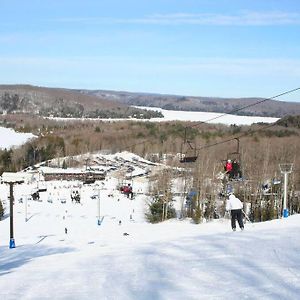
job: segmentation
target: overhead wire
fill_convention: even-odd
[[[198,122],[198,123],[188,126],[186,126],[186,128],[190,128],[198,126],[202,124],[210,122],[217,119],[225,116],[229,114],[233,114],[240,111],[245,109],[262,103],[268,101],[275,99],[284,95],[286,95],[294,92],[298,90],[300,90],[300,87],[299,87],[281,93],[271,97],[267,98],[265,98],[254,103],[249,104],[236,109],[234,109],[226,113],[223,113],[217,116],[207,120]]]
[[[272,123],[256,130],[254,130],[250,129],[249,131],[234,137],[224,140],[211,144],[207,144],[201,147],[196,149],[197,151],[200,150],[208,148],[219,145],[220,144],[226,143],[234,140],[237,139],[244,137],[250,134],[252,134],[277,125],[277,123]]]
[[[300,87],[299,87],[281,93],[271,97],[267,98],[265,98],[254,103],[249,104],[236,109],[230,111],[226,113],[223,113],[217,116],[207,120],[198,122],[195,124],[190,125],[185,127],[184,140],[184,142],[187,142],[187,129],[196,127],[203,124],[207,124],[207,123],[230,114],[232,114],[242,110],[262,103],[268,101],[275,99],[284,95],[286,95],[294,92],[298,90],[300,90]],[[206,148],[229,142],[237,138],[243,137],[244,136],[249,134],[243,134],[243,135],[236,137],[231,138],[224,141],[221,141],[216,143],[212,145],[206,145],[200,148],[193,149],[196,150],[200,150]],[[276,123],[273,124],[269,125],[268,125],[258,130],[257,131],[265,129],[276,125]]]

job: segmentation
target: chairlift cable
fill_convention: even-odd
[[[185,143],[186,142],[187,134],[187,129],[199,126],[200,125],[205,124],[209,122],[225,116],[242,110],[262,103],[267,101],[272,100],[277,98],[294,92],[300,90],[300,87],[299,87],[281,93],[271,97],[263,99],[251,104],[233,110],[210,119],[203,121],[198,122],[195,124],[189,126],[185,126],[184,139]],[[235,139],[236,138],[238,138],[246,136],[251,133],[254,133],[261,130],[277,125],[278,124],[274,123],[272,124],[264,127],[257,130],[246,133],[239,136],[212,144],[205,145],[199,148],[195,148],[196,151],[201,150],[207,148],[208,148],[221,144],[229,142]],[[125,150],[132,149],[132,146],[133,147],[151,142],[150,139],[144,139],[146,140],[131,145],[123,148]]]
[[[249,135],[265,129],[278,125],[276,123],[272,123],[256,130],[251,130],[251,129],[244,133],[238,136],[236,136],[232,138],[217,142],[213,144],[207,144],[201,147],[196,149],[196,150],[200,150],[208,148],[215,146],[232,141],[236,139],[238,139]]]
[[[192,125],[188,126],[185,127],[185,135],[186,133],[186,129],[195,127],[225,116],[229,114],[235,113],[242,110],[262,103],[282,96],[285,95],[292,93],[298,90],[300,90],[300,87],[299,87],[281,93],[271,97],[263,99],[251,104],[233,110],[227,113],[224,113],[220,115],[205,121],[202,121]],[[254,133],[261,130],[277,125],[278,124],[274,123],[271,124],[257,130],[253,131],[251,130],[247,133],[242,134],[239,136],[212,144],[213,145],[205,145],[202,147],[195,149],[195,151],[198,151],[203,149],[208,148],[221,144],[229,142],[235,139],[238,139],[242,137],[246,136],[251,133]]]
[[[251,104],[241,107],[220,115],[204,121],[201,121],[195,124],[188,126],[185,127],[187,128],[191,128],[196,127],[200,125],[214,120],[225,116],[229,114],[232,114],[242,110],[262,103],[267,101],[275,99],[284,95],[286,95],[294,92],[298,90],[300,90],[300,87],[290,90],[286,91],[272,97],[263,99]]]

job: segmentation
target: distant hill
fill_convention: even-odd
[[[82,93],[96,96],[103,100],[117,101],[124,104],[138,106],[159,107],[168,110],[198,111],[211,112],[229,113],[238,109],[255,103],[264,100],[264,98],[228,98],[206,97],[179,96],[175,95],[150,94],[144,93],[138,93],[122,92],[99,90],[79,90]],[[269,100],[260,104],[249,107],[235,113],[239,115],[259,116],[276,117],[280,118],[287,115],[300,115],[300,103]]]
[[[120,118],[126,118],[130,117],[143,118],[162,117],[161,113],[153,111],[148,111],[134,108],[129,106],[135,106],[158,107],[169,110],[196,111],[210,112],[231,113],[237,111],[233,114],[253,116],[278,117],[279,118],[290,115],[300,115],[300,103],[269,100],[263,102],[257,105],[252,105],[265,99],[261,98],[230,98],[198,97],[142,93],[136,93],[116,91],[71,89],[38,87],[29,85],[0,85],[0,112],[15,113],[29,113],[42,116],[65,117]],[[247,107],[237,112],[241,107]]]
[[[4,113],[25,113],[43,116],[61,117],[94,118],[126,118],[130,117],[143,118],[158,117],[162,116],[160,113],[131,108],[127,104],[107,99],[102,99],[92,94],[82,93],[75,90],[59,88],[49,88],[26,85],[0,85],[0,110]]]

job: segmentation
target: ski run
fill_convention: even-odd
[[[221,218],[195,225],[190,219],[177,218],[156,224],[150,224],[144,219],[147,206],[147,176],[136,176],[132,181],[135,194],[133,200],[120,192],[117,187],[119,183],[113,172],[108,172],[105,180],[83,185],[75,181],[46,181],[46,191],[40,193],[40,201],[34,201],[28,195],[32,192],[33,183],[25,183],[14,186],[14,230],[15,248],[9,249],[10,230],[9,203],[5,202],[6,212],[4,219],[0,223],[0,299],[8,300],[23,299],[114,299],[118,300],[143,299],[271,299],[299,299],[300,291],[300,215],[294,215],[289,217],[261,223],[251,223],[246,221],[244,231],[232,232],[229,218]],[[9,194],[9,185],[1,183],[1,199],[7,199]],[[72,201],[71,197],[77,190],[80,194],[80,203]],[[128,152],[121,154],[125,160],[134,159]]]

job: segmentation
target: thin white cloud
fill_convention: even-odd
[[[72,69],[81,69],[90,70],[94,69],[119,70],[127,70],[129,67],[131,71],[150,73],[159,70],[160,73],[176,72],[183,73],[193,73],[220,74],[243,75],[252,76],[254,75],[283,76],[283,74],[291,76],[300,76],[300,60],[296,59],[286,59],[282,58],[262,59],[238,58],[232,59],[225,58],[195,57],[154,57],[142,58],[132,57],[110,56],[92,56],[88,57],[80,56],[62,57],[57,58],[39,57],[4,57],[0,58],[0,68],[14,68],[19,67],[42,68],[47,68],[52,70],[65,68]]]
[[[156,14],[139,18],[97,18],[75,17],[68,17],[52,20],[53,21],[65,23],[82,23],[89,24],[112,23],[126,24],[171,25],[204,25],[227,26],[260,26],[283,25],[300,25],[300,13],[275,11],[267,12],[251,12],[247,11],[245,12],[241,12],[237,14],[225,14],[203,13],[198,13],[194,14],[188,13],[160,14]]]
[[[189,24],[210,25],[214,25],[241,26],[250,25],[254,26],[261,25],[296,25],[300,24],[300,13],[269,12],[243,12],[238,14],[233,15],[219,14],[181,14],[183,13],[176,14],[154,15],[151,17],[143,19],[146,23],[148,19],[150,23],[156,23],[175,24]]]

